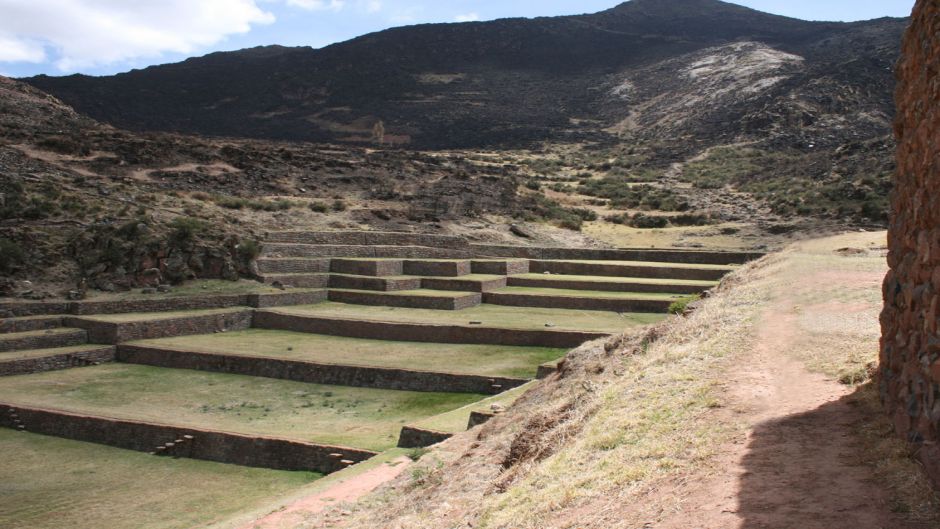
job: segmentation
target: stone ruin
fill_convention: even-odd
[[[906,34],[898,67],[897,114],[895,129],[898,140],[896,186],[892,198],[892,214],[889,230],[889,271],[883,287],[885,305],[881,316],[882,334],[880,357],[880,390],[882,399],[898,433],[914,444],[919,458],[936,484],[940,485],[940,402],[940,334],[937,329],[940,306],[940,4],[935,0],[919,0],[915,6],[911,25]]]

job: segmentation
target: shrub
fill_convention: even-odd
[[[325,203],[321,202],[313,202],[309,204],[309,210],[319,213],[323,213],[327,212],[329,208]]]
[[[695,296],[690,296],[677,300],[670,304],[667,311],[671,314],[681,315],[685,312],[689,304],[700,299],[702,297],[698,295],[693,295]]]
[[[24,263],[25,259],[25,253],[18,243],[6,238],[0,238],[0,273],[9,274]]]
[[[341,200],[335,200],[332,205],[332,210],[336,212],[341,212],[346,210],[347,206],[345,202]]]
[[[237,247],[237,252],[240,258],[245,261],[250,261],[258,257],[261,251],[261,244],[254,240],[242,240]]]
[[[169,225],[172,231],[169,238],[174,242],[181,244],[192,241],[195,237],[206,229],[206,224],[202,221],[198,219],[190,217],[176,217]]]
[[[642,229],[649,229],[664,228],[668,225],[668,221],[665,217],[655,216],[650,216],[638,213],[630,221],[631,226]]]

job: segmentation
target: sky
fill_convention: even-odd
[[[56,75],[74,74],[108,75],[150,65],[177,62],[188,57],[269,44],[320,47],[391,27],[423,23],[483,21],[509,17],[556,16],[596,12],[618,5],[618,0],[0,0],[0,75],[19,77],[41,74]],[[908,16],[915,0],[731,0],[735,3],[766,12],[809,20],[854,21],[890,16]]]

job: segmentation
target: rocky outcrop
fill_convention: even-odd
[[[883,335],[881,343],[880,386],[883,401],[895,424],[897,432],[917,445],[920,458],[936,483],[940,484],[940,390],[940,334],[937,329],[940,306],[940,140],[940,26],[940,4],[932,0],[920,0],[915,7],[913,21],[906,35],[898,75],[896,134],[898,139],[896,187],[892,200],[892,214],[889,232],[889,272],[883,285],[885,305],[881,318]]]

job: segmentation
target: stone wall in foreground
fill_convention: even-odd
[[[892,214],[889,229],[889,271],[883,286],[885,305],[881,316],[882,334],[880,357],[880,388],[882,399],[898,433],[916,445],[919,456],[935,483],[940,485],[940,381],[940,334],[937,329],[940,312],[940,2],[919,0],[915,8],[911,25],[906,34],[897,74],[899,83],[896,97],[898,106],[895,128],[898,141],[896,188],[892,198]]]

